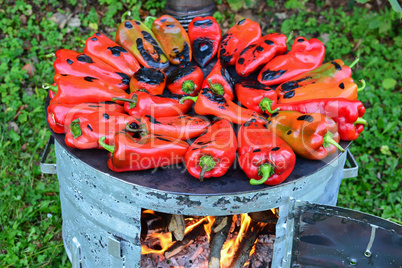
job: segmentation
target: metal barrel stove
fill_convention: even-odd
[[[107,167],[108,152],[99,150],[80,150],[69,148],[64,142],[64,135],[53,133],[42,158],[41,165],[42,173],[56,173],[59,181],[63,224],[63,238],[65,249],[73,267],[139,267],[141,256],[141,210],[146,209],[173,214],[201,216],[213,216],[230,215],[262,211],[279,207],[279,216],[276,228],[276,237],[272,267],[309,267],[300,265],[310,260],[309,252],[323,253],[318,249],[314,252],[309,245],[318,247],[320,239],[300,240],[302,233],[308,230],[309,224],[314,227],[318,221],[308,213],[318,214],[317,209],[325,215],[329,211],[336,217],[350,219],[354,212],[347,213],[324,205],[331,206],[336,205],[341,179],[357,176],[358,166],[347,148],[351,142],[340,142],[347,152],[334,154],[321,161],[315,161],[298,158],[294,170],[284,183],[276,186],[250,185],[247,176],[237,167],[233,167],[222,177],[201,182],[191,177],[183,164],[170,168],[131,172],[115,173]],[[180,20],[186,25],[194,16],[211,14],[213,10],[213,1],[206,1],[198,6],[197,1],[167,1],[166,11],[171,14],[184,17]],[[373,224],[385,224],[392,241],[389,246],[396,244],[400,247],[402,243],[400,226],[382,222],[376,219]],[[54,140],[57,164],[45,164],[49,148]],[[352,263],[355,258],[351,249],[350,254],[336,255],[337,261]],[[371,216],[367,215],[358,226],[370,225]],[[352,168],[344,168],[346,158],[351,164]],[[321,204],[320,208],[309,203]],[[395,258],[391,255],[391,263]],[[376,246],[374,241],[372,248]]]

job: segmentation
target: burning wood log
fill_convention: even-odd
[[[201,236],[205,234],[204,224],[206,223],[206,219],[203,219],[190,231],[186,234],[185,234],[183,239],[181,241],[177,241],[168,248],[164,253],[165,258],[168,259],[176,255],[177,254],[186,247],[192,243],[199,236]]]
[[[232,216],[224,216],[222,217],[217,217],[215,218],[215,222],[212,228],[212,230],[215,234],[212,239],[210,243],[210,249],[211,249],[208,262],[208,268],[219,268],[220,266],[220,260],[222,247],[226,240],[231,226],[232,224]]]
[[[252,220],[253,219],[255,221],[260,222],[272,224],[276,224],[277,220],[278,220],[278,216],[271,211],[273,210],[268,210],[264,211],[248,213]]]
[[[168,226],[168,230],[172,233],[177,241],[182,241],[184,237],[185,231],[185,225],[184,216],[182,215],[173,214],[170,219]]]
[[[245,233],[243,238],[238,246],[231,262],[228,267],[237,268],[241,268],[243,267],[245,262],[248,260],[250,252],[260,232],[265,226],[267,224],[261,223],[259,223],[252,220],[246,232]]]

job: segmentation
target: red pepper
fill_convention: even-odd
[[[86,40],[86,44],[84,49],[84,53],[88,55],[97,57],[103,61],[121,72],[131,76],[141,67],[135,57],[124,48],[120,46],[100,32],[96,32],[91,37]]]
[[[168,74],[167,81],[167,87],[170,92],[174,94],[182,95],[186,94],[192,96],[196,96],[201,88],[204,79],[204,75],[201,69],[196,65],[192,63],[182,63],[175,68],[172,72]]]
[[[294,42],[291,50],[287,54],[274,57],[260,72],[258,76],[258,81],[267,85],[273,85],[285,82],[305,72],[313,70],[322,64],[325,54],[325,46],[317,39],[313,38],[309,40],[303,37],[298,37]]]
[[[55,74],[54,80],[57,86],[48,85],[48,88],[56,93],[50,102],[56,103],[73,104],[79,104],[85,102],[99,102],[112,101],[113,98],[118,97],[123,98],[127,98],[128,94],[123,90],[112,85],[110,85],[103,81],[93,77],[77,77],[70,75],[65,75]]]
[[[221,119],[217,121],[209,128],[207,132],[199,137],[192,143],[185,156],[185,161],[188,172],[194,177],[199,179],[201,181],[205,178],[216,177],[220,177],[224,175],[231,166],[236,156],[237,144],[236,136],[230,123],[230,122],[224,119]]]
[[[328,62],[310,71],[301,74],[288,81],[281,84],[276,88],[277,93],[283,92],[285,93],[288,91],[293,90],[297,88],[306,86],[311,84],[320,83],[336,83],[344,79],[352,76],[352,72],[351,68],[357,63],[359,59],[356,59],[350,66],[346,66],[342,60],[337,59],[330,62]]]
[[[356,100],[350,100],[338,98],[336,99],[317,99],[288,103],[278,104],[270,106],[270,111],[275,110],[279,110],[284,111],[288,110],[300,112],[304,114],[309,113],[320,113],[333,119],[337,123],[339,135],[341,140],[355,140],[367,125],[367,121],[362,118],[365,112],[365,108],[361,102]],[[268,101],[267,106],[270,105]]]
[[[190,40],[186,31],[180,23],[176,19],[171,16],[167,15],[163,15],[154,21],[152,25],[152,31],[157,39],[161,45],[163,50],[171,63],[177,65],[183,62],[190,62],[192,58],[192,53]]]
[[[109,84],[122,89],[127,89],[130,81],[130,77],[127,74],[123,73],[104,62],[100,59],[94,56],[88,56],[88,55],[71,50],[61,49],[56,52],[56,59],[54,63],[55,74],[66,74],[74,76],[85,77],[90,76],[104,81]]]
[[[129,114],[133,116],[140,117],[146,115],[150,115],[155,118],[175,116],[183,115],[189,111],[193,103],[189,100],[179,103],[179,100],[184,96],[171,94],[172,95],[152,95],[147,92],[142,91],[138,91],[130,94],[128,99],[124,99],[116,98],[116,100],[125,101],[124,106],[125,111]]]
[[[148,92],[153,95],[158,95],[163,94],[164,89],[166,84],[166,74],[159,70],[151,68],[142,67],[137,71],[131,79],[130,84],[130,91],[135,92],[139,90],[144,90],[144,89]]]
[[[188,140],[196,137],[204,133],[206,129],[210,126],[210,122],[206,118],[196,117],[185,115],[169,117],[163,117],[156,119],[149,115],[144,115],[146,116],[141,117],[141,124],[140,128],[135,131],[141,131],[141,135],[152,134],[166,136],[168,136],[182,140]]]
[[[198,97],[183,97],[180,102],[188,100],[193,100],[195,103],[194,109],[197,114],[202,115],[213,115],[222,118],[224,118],[235,124],[243,124],[248,121],[254,118],[260,122],[265,122],[266,120],[263,116],[252,110],[247,109],[240,106],[231,101],[227,100],[222,96],[217,94],[213,92],[207,88],[203,88],[199,93]]]
[[[209,74],[205,79],[202,85],[202,88],[210,88],[214,92],[222,96],[226,99],[230,101],[234,99],[233,86],[234,82],[224,64],[219,60],[218,60]]]
[[[316,99],[329,98],[345,98],[351,100],[357,100],[358,96],[358,92],[362,91],[365,87],[365,81],[361,80],[363,86],[359,87],[354,83],[353,79],[349,77],[341,80],[341,81],[333,83],[316,83],[310,84],[290,90],[286,91],[278,92],[278,103],[286,103],[293,102]]]
[[[47,109],[48,115],[47,119],[50,127],[54,132],[60,134],[65,133],[68,128],[66,124],[67,122],[71,122],[71,117],[80,114],[87,114],[92,113],[96,111],[111,112],[117,112],[124,113],[124,107],[120,105],[116,104],[96,103],[67,104],[51,102]]]
[[[302,113],[294,111],[279,111],[271,115],[268,120],[269,129],[276,135],[277,135],[290,145],[296,154],[309,159],[320,160],[336,152],[337,148],[342,152],[345,150],[338,144],[340,137],[337,131],[337,125],[332,119],[321,114],[315,113],[302,114]]]
[[[257,40],[261,37],[261,28],[259,24],[249,19],[243,19],[230,28],[227,33],[223,36],[218,53],[218,58],[225,62],[226,64],[231,65],[235,65],[238,58],[243,49],[253,42]]]
[[[161,46],[150,29],[144,24],[140,21],[136,20],[132,20],[130,21],[126,20],[119,25],[116,32],[116,42],[133,54],[141,65],[148,68],[153,68],[161,70],[166,70],[169,66],[169,61],[162,49]]]
[[[195,61],[202,67],[206,66],[212,59],[216,54],[220,43],[222,38],[221,29],[215,18],[209,16],[204,17],[197,17],[192,20],[188,27],[188,33],[190,40]]]
[[[255,111],[259,113],[264,113],[262,112],[267,108],[263,105],[266,99],[270,100],[272,103],[276,103],[277,97],[276,91],[271,88],[267,86],[262,84],[255,80],[245,80],[240,82],[235,85],[235,90],[237,98],[240,103],[247,108]]]
[[[274,56],[284,54],[287,50],[287,37],[282,34],[274,33],[272,34],[268,34],[247,46],[240,54],[237,60],[236,65],[236,72],[241,76],[247,76],[249,75],[263,65],[269,62]]]
[[[138,128],[140,123],[137,119],[126,114],[114,112],[94,112],[94,113],[83,115],[83,114],[72,117],[72,120],[66,133],[65,140],[66,143],[69,147],[81,149],[89,149],[94,148],[103,149],[98,142],[99,138],[105,136],[107,144],[113,144],[114,134],[119,131],[125,130],[127,124],[133,129]]]
[[[144,170],[158,167],[162,167],[177,164],[183,162],[185,154],[187,151],[189,146],[186,142],[165,136],[153,135],[147,135],[138,140],[123,132],[117,132],[114,136],[114,147],[104,143],[105,137],[103,137],[99,140],[99,144],[111,153],[108,162],[108,166],[112,171],[119,172]]]
[[[250,120],[240,127],[238,134],[239,153],[238,163],[242,169],[250,179],[250,184],[255,185],[261,184],[276,185],[284,181],[292,172],[296,161],[296,157],[291,147],[285,142],[266,128],[266,124],[264,124]]]

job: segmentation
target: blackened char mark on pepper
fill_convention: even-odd
[[[265,85],[256,80],[245,80],[240,82],[240,84],[244,87],[248,88],[252,90],[260,90],[269,91],[274,90],[268,86]]]
[[[233,78],[230,75],[225,65],[222,62],[222,66],[220,70],[221,74],[226,81],[230,86],[233,90],[234,83],[235,83]]]
[[[270,150],[272,151],[277,151],[281,148],[279,147],[275,147]]]
[[[91,41],[95,41],[99,40],[95,37],[90,38]]]
[[[250,120],[245,123],[244,122],[244,127],[249,127],[251,124],[252,123],[256,122],[256,118],[255,120],[254,118]]]
[[[104,113],[103,116],[103,118],[107,119],[107,120],[111,117],[106,113]]]
[[[93,77],[87,76],[83,78],[85,79],[84,80],[89,82],[93,82],[94,80],[98,80],[98,79]]]
[[[264,81],[268,81],[279,78],[280,77],[285,73],[286,73],[286,70],[281,70],[275,71],[267,70],[263,73],[262,78]]]
[[[122,77],[122,83],[126,85],[129,85],[131,77],[127,75],[127,74],[119,72],[116,72],[118,75]]]
[[[257,51],[261,52],[264,51],[264,48],[260,46],[257,46],[256,48],[256,52]]]
[[[203,90],[202,88],[201,94],[206,97],[207,97],[207,99],[218,104],[220,104],[220,106],[224,106],[227,107],[228,105],[225,99],[222,95],[217,94],[213,92],[209,89],[208,88],[204,88]]]
[[[78,54],[77,59],[78,61],[86,63],[94,63],[92,59],[92,58],[87,55],[83,54],[79,55]]]
[[[278,116],[278,114],[280,113],[276,112],[272,114],[271,113],[271,118],[273,118],[277,116]]]
[[[183,49],[180,53],[180,51],[172,51],[175,53],[174,58],[176,58],[182,63],[191,61],[190,60],[190,48],[188,43],[186,42],[185,41]]]
[[[270,40],[265,40],[264,42],[268,45],[274,45],[274,42]]]
[[[183,96],[189,96],[187,95],[182,95],[167,93],[168,94],[160,95],[155,95],[155,96],[163,98],[167,98],[176,100],[180,100]]]
[[[240,56],[241,56],[249,50],[255,47],[257,45],[254,44],[252,44],[243,49],[239,55]]]
[[[153,117],[149,115],[145,115],[145,117],[147,117],[152,124],[162,124],[162,123],[158,121]]]
[[[163,141],[171,142],[171,140],[165,138],[159,137],[157,137],[155,138]]]
[[[292,134],[292,130],[290,130],[287,132],[287,136],[288,135]]]
[[[298,121],[306,121],[312,123],[314,119],[313,116],[309,115],[303,115],[297,118]]]
[[[133,25],[130,23],[132,22],[126,21],[124,25],[125,27],[125,28],[129,29],[133,28]]]
[[[73,64],[73,61],[70,59],[68,59],[66,60],[69,65]]]
[[[257,149],[255,150],[251,151],[254,153],[261,152],[261,149]]]
[[[214,141],[210,140],[208,141],[201,141],[194,144],[201,146],[204,145],[206,145],[213,142]]]
[[[89,105],[87,106],[89,107],[94,108],[98,108],[102,107],[99,105],[91,104]]]
[[[151,68],[141,67],[138,71],[134,73],[134,78],[139,82],[145,83],[153,85],[157,85],[161,84],[164,80],[165,77],[163,73],[160,71],[156,69]]]
[[[286,99],[290,99],[290,98],[294,97],[295,93],[295,92],[296,91],[292,90],[290,91],[286,93],[285,93],[283,97]]]
[[[208,19],[203,19],[205,20],[199,20],[194,22],[194,27],[199,27],[204,28],[211,27],[213,24],[212,20]]]
[[[165,55],[164,54],[162,50],[158,45],[156,41],[152,36],[151,34],[145,31],[141,31],[143,38],[151,44],[157,55],[158,56],[154,59],[151,55],[144,47],[142,38],[137,38],[136,42],[138,51],[139,51],[141,55],[148,64],[153,68],[161,68],[163,69],[168,67],[169,63],[167,60],[164,64],[161,61],[161,55]]]
[[[120,46],[116,46],[112,47],[108,47],[107,49],[111,51],[113,56],[118,57],[120,57],[120,54],[123,53],[128,53],[127,50]]]
[[[231,59],[233,55],[228,55],[226,49],[227,46],[229,41],[232,37],[233,34],[225,34],[222,38],[220,49],[220,58],[223,62],[227,63],[230,62]]]
[[[195,68],[195,67],[192,63],[188,62],[189,63],[183,63],[176,66],[175,66],[173,71],[168,75],[167,80],[167,84],[169,85],[194,72]]]
[[[282,85],[282,92],[284,92],[292,90],[300,87],[300,85],[298,83],[308,79],[312,79],[311,75],[306,77],[302,78],[298,80],[292,81],[287,82]]]
[[[92,133],[93,131],[93,130],[91,126],[91,125],[88,124],[87,127]]]
[[[345,89],[345,86],[343,82],[339,84],[339,86],[341,89]]]
[[[339,64],[334,61],[331,61],[331,64],[333,64],[336,70],[340,70],[338,71],[342,70],[342,68]]]
[[[244,58],[239,58],[238,62],[240,65],[244,64],[245,60]]]
[[[212,58],[213,50],[213,41],[206,37],[204,38],[198,38],[193,41],[193,53],[194,57],[198,64],[202,67],[204,67],[208,61]]]
[[[241,20],[236,24],[241,25],[245,22],[245,20],[247,19],[243,19]]]

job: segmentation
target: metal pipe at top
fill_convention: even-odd
[[[189,24],[193,18],[200,16],[204,17],[205,16],[212,16],[214,12],[215,5],[213,0],[167,0],[166,2],[165,9],[166,13],[172,16],[178,20],[187,31],[187,29]]]

